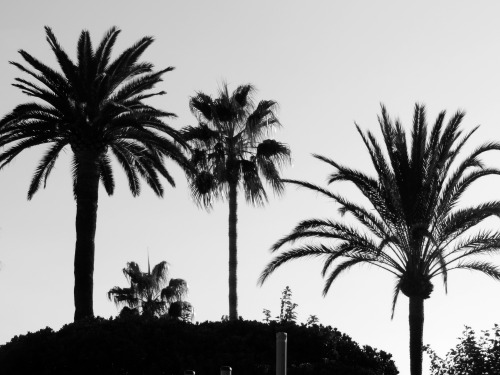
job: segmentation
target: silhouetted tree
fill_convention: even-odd
[[[290,287],[286,286],[281,295],[280,300],[280,311],[279,315],[275,317],[275,320],[271,320],[271,312],[267,309],[263,309],[264,318],[263,321],[265,323],[270,323],[271,321],[275,321],[283,324],[288,323],[296,323],[297,319],[297,314],[295,310],[298,306],[297,304],[292,302],[292,292]]]
[[[282,293],[280,300],[280,315],[276,317],[277,321],[281,323],[290,322],[296,322],[297,318],[297,315],[295,311],[298,305],[292,302],[292,292],[290,287],[286,286]]]
[[[270,323],[271,321],[271,313],[269,309],[265,309],[265,307],[262,312],[264,315],[264,317],[263,322],[266,323]]]
[[[315,315],[311,315],[307,318],[306,325],[306,326],[310,326],[319,324],[319,318]]]
[[[229,93],[227,83],[220,88],[219,97],[214,99],[203,93],[199,93],[190,99],[190,109],[199,121],[198,126],[183,128],[183,135],[192,147],[191,161],[200,172],[191,180],[191,192],[197,201],[209,208],[214,199],[227,199],[229,203],[229,319],[238,320],[237,301],[237,197],[239,188],[244,191],[246,201],[255,205],[263,205],[268,199],[262,183],[262,177],[267,181],[275,192],[279,194],[283,191],[283,184],[279,175],[279,170],[282,165],[290,160],[290,151],[287,146],[273,139],[264,139],[275,127],[280,125],[275,113],[277,102],[270,100],[262,100],[255,107],[252,97],[255,90],[251,85],[238,86],[233,93]]]
[[[140,176],[144,179],[157,195],[162,196],[163,190],[159,175],[165,177],[170,184],[174,186],[174,181],[164,165],[164,157],[170,158],[186,169],[188,163],[177,144],[185,144],[176,131],[163,122],[162,118],[174,117],[172,113],[156,109],[144,103],[144,99],[165,93],[148,91],[160,82],[163,74],[173,69],[171,67],[155,72],[151,63],[137,61],[154,39],[150,37],[144,37],[113,60],[109,59],[119,31],[116,27],[110,29],[94,51],[88,31],[82,31],[77,46],[77,61],[73,62],[60,46],[51,29],[46,27],[46,38],[57,59],[61,72],[52,69],[23,50],[18,51],[27,64],[10,63],[31,77],[32,81],[17,77],[15,86],[38,101],[19,105],[0,121],[0,169],[8,164],[23,150],[46,143],[47,149],[34,173],[28,192],[28,200],[32,197],[41,185],[45,186],[59,154],[70,147],[72,155],[73,190],[77,208],[76,219],[76,240],[74,265],[75,281],[74,293],[75,305],[75,320],[93,316],[93,279],[96,225],[99,181],[101,181],[108,195],[112,194],[115,186],[110,155],[114,155],[125,171],[131,192],[135,197],[140,191]]]
[[[108,293],[108,298],[113,301],[118,306],[124,306],[120,315],[142,315],[150,317],[154,316],[158,317],[166,315],[170,317],[186,321],[191,321],[193,316],[193,308],[191,304],[183,300],[188,291],[188,286],[185,280],[181,279],[170,279],[167,285],[168,275],[168,264],[165,260],[158,264],[151,270],[148,259],[148,271],[143,273],[137,263],[130,261],[122,271],[130,284],[129,288],[114,287]]]
[[[496,375],[500,373],[500,328],[496,323],[491,330],[482,331],[479,338],[471,328],[466,326],[458,344],[446,354],[444,359],[440,358],[428,345],[425,348],[431,360],[430,371],[430,375]]]
[[[379,144],[371,132],[364,133],[358,128],[376,171],[376,178],[319,155],[314,156],[334,167],[336,171],[329,176],[329,183],[340,181],[352,182],[371,204],[364,206],[314,184],[295,180],[284,180],[320,193],[338,203],[340,214],[351,214],[360,227],[357,227],[335,219],[311,219],[302,221],[287,235],[273,245],[272,251],[276,251],[287,245],[293,246],[279,255],[267,265],[260,278],[261,284],[280,266],[294,259],[308,257],[324,257],[323,277],[328,274],[323,292],[324,296],[340,274],[358,264],[368,263],[393,274],[396,279],[392,313],[400,291],[409,298],[410,353],[412,375],[420,375],[422,370],[422,345],[424,314],[424,300],[429,298],[433,289],[432,278],[441,274],[446,288],[448,270],[463,269],[480,271],[496,279],[500,279],[500,271],[493,264],[473,257],[498,251],[500,246],[500,232],[476,229],[489,216],[500,215],[500,201],[495,201],[460,209],[456,208],[458,201],[471,184],[484,176],[500,174],[500,170],[484,167],[479,156],[490,150],[500,150],[500,144],[493,142],[484,144],[467,154],[463,153],[463,147],[477,128],[465,134],[458,128],[465,114],[459,111],[444,125],[445,112],[440,113],[434,125],[428,133],[424,106],[416,105],[409,145],[401,123],[392,121],[383,106],[379,119],[385,150]],[[311,240],[307,244],[300,240]]]

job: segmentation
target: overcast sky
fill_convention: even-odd
[[[353,123],[380,134],[376,124],[381,102],[409,128],[415,102],[426,103],[429,123],[445,108],[451,116],[458,108],[466,111],[463,129],[481,125],[469,143],[477,145],[488,140],[500,140],[500,5],[493,1],[420,1],[169,1],[15,1],[3,1],[0,16],[0,115],[28,99],[10,85],[19,73],[8,61],[21,61],[17,49],[23,49],[55,68],[56,63],[45,40],[43,26],[50,26],[68,53],[75,58],[76,43],[81,29],[89,29],[95,44],[113,24],[123,30],[114,49],[119,52],[147,34],[157,39],[142,58],[155,64],[158,69],[173,66],[177,69],[165,75],[160,88],[169,93],[150,103],[179,115],[169,123],[176,128],[197,124],[188,107],[189,97],[199,91],[215,95],[222,80],[232,88],[249,82],[258,88],[257,99],[275,99],[280,105],[279,117],[284,127],[274,135],[292,149],[293,165],[284,170],[284,176],[324,184],[331,169],[311,157],[313,152],[373,174],[366,151]],[[322,297],[321,261],[297,261],[278,270],[261,288],[256,285],[259,274],[272,258],[268,248],[303,218],[338,216],[335,205],[313,192],[288,187],[283,197],[270,197],[269,204],[262,209],[239,204],[239,313],[243,318],[261,320],[264,307],[278,315],[280,292],[290,285],[300,321],[315,313],[322,323],[336,327],[359,343],[391,352],[402,375],[409,374],[408,333],[408,298],[400,297],[393,321],[390,313],[394,280],[389,273],[364,266],[352,269],[337,281],[326,298]],[[171,276],[187,279],[190,289],[188,300],[194,304],[198,321],[217,320],[228,313],[228,274],[227,203],[217,203],[210,213],[198,208],[191,200],[183,173],[172,163],[168,163],[178,187],[166,189],[165,199],[159,199],[145,187],[140,197],[132,198],[123,173],[117,169],[116,193],[110,198],[100,191],[96,240],[94,312],[106,318],[119,312],[105,295],[112,286],[127,286],[121,271],[128,261],[135,261],[146,269],[148,248],[152,265],[166,259],[171,265]],[[58,162],[46,188],[28,202],[26,196],[30,178],[43,151],[37,148],[24,153],[0,173],[0,345],[17,335],[49,326],[56,329],[73,320],[73,272],[75,208],[69,162],[70,149]],[[500,284],[483,275],[458,270],[450,273],[447,296],[439,280],[435,280],[435,291],[425,305],[424,341],[443,356],[456,342],[466,324],[479,331],[499,322]],[[460,205],[498,199],[500,180],[497,176],[475,187]],[[487,159],[488,164],[498,167],[500,154]],[[350,185],[340,188],[346,195],[354,194]],[[491,259],[500,265],[500,256]]]

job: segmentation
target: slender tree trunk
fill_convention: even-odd
[[[76,240],[74,264],[75,285],[74,290],[75,312],[74,319],[75,321],[94,316],[93,309],[93,280],[95,249],[95,239],[98,199],[98,191],[99,175],[96,157],[85,156],[79,158],[76,173],[75,191],[77,208],[76,217]]]
[[[422,375],[423,337],[424,311],[424,299],[420,297],[409,297],[409,316],[410,338],[410,375]]]
[[[229,320],[238,320],[237,301],[237,183],[230,183],[229,186]]]

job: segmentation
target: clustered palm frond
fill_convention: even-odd
[[[61,72],[54,70],[23,50],[18,51],[26,64],[10,62],[32,79],[16,78],[15,86],[38,101],[21,104],[0,121],[0,147],[10,145],[0,152],[0,170],[25,149],[42,144],[48,145],[48,149],[42,158],[33,176],[28,193],[28,198],[32,197],[41,185],[45,185],[59,155],[66,146],[70,146],[73,153],[74,184],[77,184],[77,170],[88,163],[98,170],[100,180],[109,194],[113,193],[115,185],[111,164],[110,155],[114,155],[126,173],[131,191],[136,196],[140,191],[140,176],[159,195],[164,194],[159,175],[165,177],[170,184],[174,185],[173,179],[164,166],[163,158],[168,157],[189,170],[189,164],[176,144],[185,144],[177,132],[162,120],[176,115],[152,107],[144,103],[145,99],[166,93],[164,91],[149,92],[161,80],[164,73],[171,71],[172,67],[155,72],[151,63],[137,61],[154,39],[150,37],[144,37],[113,60],[110,55],[120,30],[111,27],[95,50],[92,45],[88,31],[83,31],[78,41],[76,62],[72,61],[61,47],[51,29],[46,27],[46,38],[57,59]]]
[[[284,190],[279,174],[280,167],[290,160],[290,150],[286,145],[273,139],[265,139],[276,126],[281,126],[276,116],[277,102],[270,100],[262,100],[256,106],[251,98],[256,88],[250,85],[239,86],[232,94],[228,92],[227,84],[223,84],[217,99],[200,92],[190,100],[190,109],[200,123],[197,127],[185,127],[182,133],[184,138],[192,147],[191,163],[196,166],[198,172],[191,182],[192,193],[196,200],[209,207],[214,198],[227,197],[229,184],[241,184],[248,202],[261,205],[268,199],[262,183],[261,176],[268,181],[275,192],[280,193]]]
[[[152,317],[166,316],[179,319],[186,321],[191,321],[194,312],[192,305],[188,302],[183,300],[188,291],[188,286],[185,280],[179,279],[171,279],[167,284],[168,276],[168,262],[162,261],[151,270],[148,265],[148,272],[142,272],[136,262],[129,262],[123,270],[125,276],[130,284],[129,288],[114,287],[108,293],[108,298],[118,306],[124,307],[121,313],[130,313]]]
[[[357,127],[370,156],[376,173],[374,177],[340,164],[324,156],[313,155],[318,159],[334,167],[336,171],[329,176],[328,183],[343,181],[351,182],[368,200],[370,205],[366,207],[314,184],[295,180],[285,181],[320,193],[338,203],[340,214],[351,214],[358,226],[331,219],[311,219],[300,222],[291,232],[273,245],[272,250],[276,251],[287,245],[293,246],[279,255],[264,269],[259,282],[264,282],[274,270],[291,260],[304,257],[325,257],[322,275],[327,277],[323,293],[327,293],[338,276],[355,265],[367,263],[388,271],[396,277],[393,305],[393,312],[399,293],[425,299],[429,297],[433,289],[432,278],[441,275],[446,288],[448,270],[463,269],[480,271],[496,279],[500,279],[500,269],[476,256],[500,251],[500,232],[487,230],[480,225],[487,217],[500,215],[500,201],[494,201],[459,209],[455,206],[471,184],[482,177],[500,174],[500,170],[484,166],[480,158],[487,151],[500,149],[500,144],[492,142],[481,145],[464,157],[464,147],[476,128],[466,134],[458,128],[465,114],[459,111],[444,125],[445,112],[440,113],[433,127],[428,130],[424,106],[416,105],[410,142],[408,142],[400,121],[391,121],[384,106],[379,120],[385,151],[370,131],[364,133]]]

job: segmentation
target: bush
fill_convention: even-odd
[[[191,369],[196,371],[196,375],[218,374],[221,366],[226,365],[231,366],[235,375],[257,375],[274,374],[276,333],[281,331],[288,332],[288,371],[290,375],[323,374],[348,375],[394,375],[398,373],[390,354],[366,346],[362,348],[348,336],[333,328],[315,325],[310,326],[273,322],[266,324],[254,321],[212,322],[192,324],[164,319],[137,317],[106,320],[99,318],[68,324],[56,332],[49,328],[22,336],[16,336],[8,343],[0,347],[0,366],[2,375],[17,374],[57,375],[68,374],[81,375],[118,374],[138,375],[147,374],[182,374],[184,370]]]
[[[449,351],[444,359],[440,358],[428,345],[425,348],[431,360],[430,373],[433,375],[500,375],[500,328],[496,323],[491,331],[483,331],[479,337],[475,333],[470,327],[465,326],[462,336],[457,346]]]

